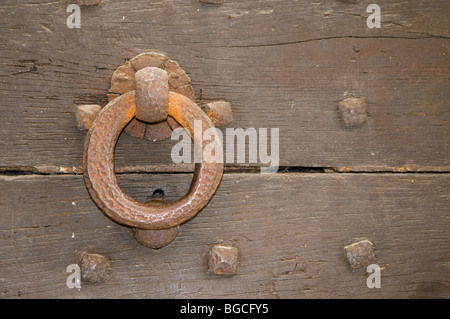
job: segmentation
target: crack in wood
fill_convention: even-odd
[[[307,39],[295,41],[281,42],[277,43],[261,44],[239,45],[223,46],[217,46],[215,47],[238,48],[245,48],[268,47],[288,45],[292,45],[305,43],[323,41],[328,40],[351,39],[392,39],[413,40],[428,39],[432,38],[441,39],[450,39],[450,37],[443,36],[439,35],[435,35],[427,33],[415,32],[410,32],[416,34],[425,35],[427,36],[417,37],[393,36],[354,36],[350,35],[346,36],[336,36],[317,38]]]

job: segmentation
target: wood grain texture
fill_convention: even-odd
[[[379,298],[450,297],[450,213],[449,178],[444,174],[291,174],[268,175],[255,174],[227,174],[209,205],[196,217],[182,226],[178,238],[169,246],[156,251],[140,246],[133,238],[130,229],[115,224],[98,211],[89,197],[81,176],[0,176],[0,295],[5,298],[203,298]],[[167,200],[173,200],[187,192],[191,176],[183,174],[119,174],[121,187],[137,199],[143,201],[157,188],[164,189]],[[83,250],[97,252],[110,258],[112,271],[106,283],[88,284],[83,282],[80,290],[66,288],[67,265],[77,263]],[[352,271],[344,256],[343,247],[362,239],[369,239],[374,245],[376,261],[382,268],[381,289],[367,289],[365,270]],[[221,278],[207,273],[206,256],[210,245],[226,242],[239,248],[241,256],[238,275],[228,278]]]
[[[405,1],[377,0],[382,16],[382,29],[369,29],[366,25],[368,1],[229,0],[220,6],[212,6],[193,0],[103,0],[98,7],[82,7],[80,30],[66,27],[68,0],[2,0],[0,4],[0,229],[0,298],[425,298],[450,297],[450,104],[449,0]],[[215,197],[199,215],[181,227],[180,236],[170,245],[160,250],[145,249],[134,240],[131,230],[109,220],[94,205],[79,174],[86,132],[77,130],[74,107],[79,104],[106,104],[111,75],[124,62],[148,50],[159,52],[177,61],[190,77],[199,103],[217,99],[230,100],[233,112],[232,128],[280,128],[280,164],[286,174],[259,175],[245,164],[230,163]],[[193,165],[172,165],[169,152],[176,141],[147,142],[122,134],[115,153],[120,187],[138,200],[145,201],[156,189],[163,189],[169,202],[187,193]],[[97,252],[111,259],[112,272],[104,284],[83,283],[80,290],[66,288],[67,265],[77,263],[83,251]],[[382,289],[367,289],[365,269],[352,271],[343,253],[344,246],[366,238],[374,244],[376,261],[382,268]],[[237,276],[222,278],[206,273],[208,248],[217,242],[239,247],[241,258]],[[346,97],[360,97],[367,103],[367,123],[357,128],[343,127],[338,119],[337,104]],[[297,173],[302,167],[342,173]]]
[[[409,1],[377,1],[382,11],[382,29],[369,29],[366,25],[368,2],[352,1],[318,1],[270,0],[226,1],[222,6],[209,6],[194,0],[147,1],[143,0],[104,1],[97,7],[82,7],[82,24],[80,29],[69,29],[66,25],[68,0],[23,1],[3,0],[0,5],[0,84],[0,167],[35,167],[41,165],[80,166],[85,132],[77,131],[74,113],[76,104],[106,104],[111,75],[125,60],[147,51],[158,51],[179,62],[191,78],[199,100],[224,99],[232,103],[234,121],[229,127],[280,128],[280,166],[373,168],[414,167],[410,170],[448,171],[450,164],[449,148],[450,142],[449,72],[450,3],[446,0],[413,2]],[[171,141],[151,143],[137,140],[124,134],[119,141],[116,154],[118,165],[140,165],[170,163]],[[348,96],[360,96],[366,101],[369,115],[367,123],[359,129],[341,128],[336,112],[338,102]]]

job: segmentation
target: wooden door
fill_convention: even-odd
[[[395,298],[450,297],[450,99],[449,1],[379,1],[381,28],[368,26],[370,1],[227,0],[219,6],[191,0],[103,0],[98,6],[81,6],[81,28],[67,27],[69,1],[2,0],[0,7],[1,102],[0,135],[0,293],[3,298]],[[259,164],[226,163],[223,180],[211,201],[195,218],[183,225],[176,240],[158,251],[143,247],[133,238],[131,230],[106,218],[93,203],[85,187],[81,171],[85,131],[78,130],[74,116],[77,104],[105,104],[113,70],[138,54],[150,51],[160,52],[177,61],[192,80],[198,102],[221,99],[231,102],[234,119],[229,128],[279,128],[279,169],[276,174],[259,174]],[[192,165],[172,165],[170,154],[174,141],[149,142],[121,134],[115,153],[119,182],[125,191],[142,202],[160,188],[169,201],[186,194],[192,175]],[[79,263],[82,252],[96,252],[108,258],[111,270],[104,283],[81,283],[81,289],[71,289],[66,285],[68,265]],[[368,288],[366,268],[352,269],[344,253],[344,246],[367,239],[373,244],[375,261],[381,270],[381,288]],[[224,277],[208,273],[208,252],[213,244],[227,244],[240,249],[237,275]],[[348,98],[359,98],[366,109],[361,123],[345,124],[338,104]]]

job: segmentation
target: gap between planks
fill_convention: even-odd
[[[407,165],[403,166],[352,166],[330,167],[280,166],[277,173],[316,173],[320,174],[337,173],[343,174],[350,173],[372,174],[393,173],[397,174],[408,173],[418,173],[425,174],[434,173],[445,174],[450,173],[450,166],[430,166]],[[29,175],[33,174],[40,175],[78,175],[83,174],[82,166],[64,166],[38,165],[36,166],[0,166],[0,175]],[[115,169],[116,174],[145,174],[149,173],[170,174],[194,173],[194,164],[166,164],[164,165],[158,164],[156,165],[146,165],[120,166]],[[259,166],[225,166],[224,170],[224,174],[236,173],[249,174],[259,174],[261,169]]]

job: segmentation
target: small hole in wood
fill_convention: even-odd
[[[152,193],[151,198],[154,199],[162,199],[165,195],[165,193],[163,189],[159,188],[160,189],[157,189]]]

